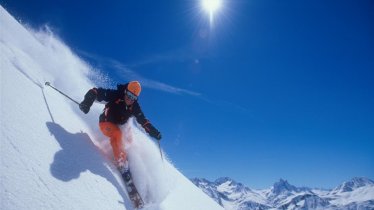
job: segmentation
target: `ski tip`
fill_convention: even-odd
[[[50,82],[45,82],[46,87],[47,86],[50,86]]]

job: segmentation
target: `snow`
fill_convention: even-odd
[[[344,192],[333,196],[337,198],[335,199],[330,202],[336,205],[346,205],[350,203],[357,202],[362,202],[372,200],[374,199],[374,187],[371,187],[367,186],[365,187],[361,187],[355,190],[353,191],[355,192]]]
[[[205,179],[194,178],[194,183],[205,191],[226,209],[231,210],[264,209],[313,209],[319,210],[320,209],[338,210],[353,209],[374,209],[374,182],[367,178],[353,178],[333,190],[318,189],[314,189],[306,187],[296,187],[283,180],[278,181],[270,188],[258,190],[251,189],[227,177],[217,179],[214,183]],[[343,191],[340,189],[348,189]]]
[[[58,38],[49,31],[47,27],[40,31],[28,29],[17,22],[4,8],[0,6],[0,25],[1,109],[1,126],[0,152],[1,156],[0,175],[0,209],[9,210],[36,209],[112,209],[133,209],[125,191],[123,183],[113,164],[109,142],[98,130],[97,120],[103,104],[94,104],[89,114],[85,115],[78,109],[77,105],[43,84],[47,81],[80,102],[87,90],[95,85],[88,78],[92,74],[91,67],[77,56]],[[145,210],[222,210],[222,208],[174,168],[168,159],[162,160],[157,145],[139,127],[133,119],[121,128],[125,131],[124,140],[135,183],[147,204]]]

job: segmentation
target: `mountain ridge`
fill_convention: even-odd
[[[206,179],[196,178],[190,180],[218,203],[226,209],[231,210],[267,209],[291,209],[295,210],[300,209],[328,209],[335,210],[340,209],[344,210],[353,209],[361,209],[365,210],[374,208],[374,182],[368,178],[362,177],[355,177],[343,183],[332,189],[322,189],[306,187],[297,187],[291,184],[286,179],[281,179],[268,188],[259,190],[250,188],[243,185],[228,177],[221,177],[212,182]]]

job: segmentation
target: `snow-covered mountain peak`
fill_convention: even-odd
[[[361,177],[355,177],[350,180],[345,182],[344,182],[333,190],[331,193],[334,194],[338,193],[351,192],[356,189],[366,186],[374,186],[374,181],[371,180],[367,178]]]
[[[228,177],[222,177],[217,179],[213,182],[217,185],[220,185],[224,183],[228,183],[235,182],[234,180]]]
[[[299,190],[296,187],[288,183],[288,181],[283,179],[280,179],[278,182],[274,183],[273,188],[272,186],[271,192],[274,194],[280,194],[286,192],[292,192],[292,191],[296,192]]]
[[[243,185],[242,183],[237,182],[232,179],[228,177],[221,177],[223,178],[218,178],[214,183],[219,191],[226,193],[237,193],[241,194],[250,192],[251,190]]]

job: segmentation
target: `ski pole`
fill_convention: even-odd
[[[162,161],[164,161],[161,148],[160,141],[161,140],[157,140],[158,144],[161,157]]]
[[[67,95],[51,85],[50,82],[46,82],[45,85],[51,87],[52,88],[61,94],[69,99],[75,103],[79,105],[79,103]]]

